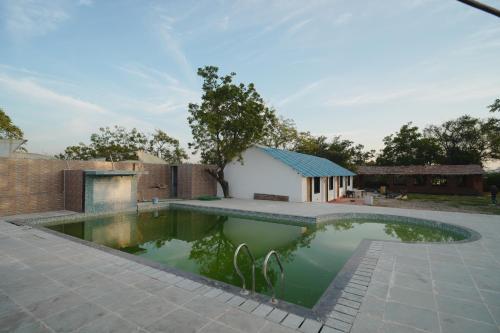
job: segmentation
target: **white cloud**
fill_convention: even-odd
[[[78,3],[81,6],[93,6],[94,2],[93,0],[79,0]]]
[[[68,108],[75,111],[93,114],[94,113],[102,114],[108,112],[107,110],[95,104],[70,96],[57,93],[40,85],[34,81],[27,79],[16,79],[0,73],[0,85],[9,90],[21,95],[28,96],[33,99],[50,103],[54,103],[60,106]]]
[[[303,27],[310,23],[312,19],[306,19],[297,23],[288,29],[288,33],[290,34],[294,34],[301,30]]]
[[[352,13],[348,12],[340,15],[334,19],[334,24],[337,25],[342,25],[346,24],[350,22],[353,16]]]
[[[325,78],[313,82],[306,85],[300,88],[300,89],[284,98],[283,98],[276,103],[276,106],[281,107],[282,107],[290,103],[298,100],[299,99],[303,98],[308,95],[312,92],[316,90],[320,87],[325,83],[331,79],[329,78]]]
[[[65,4],[57,0],[51,1],[25,0],[11,0],[4,3],[5,13],[5,26],[10,35],[15,39],[21,39],[44,35],[56,29],[70,17]]]
[[[101,105],[54,90],[38,82],[28,78],[19,78],[10,76],[0,72],[0,97],[4,92],[15,103],[21,101],[25,105],[21,108],[17,107],[8,108],[9,112],[28,121],[22,126],[28,139],[28,149],[36,151],[54,153],[63,150],[65,146],[88,141],[89,136],[100,127],[104,126],[121,125],[129,128],[136,127],[142,130],[151,130],[155,128],[155,124],[146,121],[142,119],[113,111]]]

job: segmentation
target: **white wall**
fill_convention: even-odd
[[[231,197],[245,199],[253,199],[255,193],[278,195],[288,196],[290,201],[300,202],[305,201],[303,198],[303,183],[305,186],[304,178],[292,169],[259,149],[252,147],[243,153],[243,165],[239,162],[232,162],[226,166],[224,171],[225,175],[225,179],[229,182],[229,193]],[[218,195],[222,197],[222,190],[218,184]]]

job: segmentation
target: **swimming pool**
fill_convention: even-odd
[[[320,225],[292,223],[288,221],[273,222],[246,217],[225,215],[192,210],[171,208],[152,212],[128,213],[63,222],[47,225],[50,229],[139,256],[180,270],[189,272],[240,287],[242,282],[233,268],[233,254],[239,244],[246,243],[257,260],[256,281],[256,292],[271,295],[262,273],[263,259],[270,250],[277,250],[285,269],[284,295],[277,295],[288,302],[312,309],[363,239],[369,239],[411,242],[448,242],[464,240],[467,235],[452,228],[444,228],[438,225],[421,225],[401,220],[364,217],[346,217]],[[269,270],[269,276],[277,291],[281,290],[278,267],[273,261]],[[241,253],[238,262],[250,286],[250,259]]]

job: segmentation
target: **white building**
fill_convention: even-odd
[[[225,177],[229,184],[229,195],[234,198],[249,199],[254,199],[255,194],[287,197],[290,202],[326,202],[344,196],[347,190],[352,190],[354,173],[326,159],[319,157],[257,145],[251,147],[242,154],[243,162],[234,161],[227,165],[224,171]],[[218,195],[223,195],[219,185]]]

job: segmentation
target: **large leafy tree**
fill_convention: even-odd
[[[180,146],[178,140],[171,137],[161,130],[157,130],[153,135],[149,136],[141,132],[135,128],[129,130],[123,127],[117,126],[112,128],[108,127],[100,128],[98,133],[91,134],[89,145],[82,143],[78,145],[67,147],[63,154],[59,154],[57,157],[63,159],[74,159],[87,160],[95,158],[104,158],[109,161],[137,160],[137,151],[142,150],[153,154],[170,163],[180,163],[187,158],[187,154]]]
[[[495,118],[490,118],[484,120],[466,115],[446,122],[438,126],[432,125],[425,130],[427,135],[435,139],[440,149],[443,153],[443,163],[448,164],[478,164],[482,165],[486,161],[500,158],[500,120]]]
[[[384,146],[376,160],[377,165],[422,165],[439,163],[442,158],[442,150],[435,137],[431,136],[426,136],[415,126],[411,122],[402,126],[399,131],[383,138]]]
[[[220,183],[225,197],[229,197],[229,185],[224,176],[224,169],[227,164],[235,159],[242,161],[242,153],[253,144],[260,142],[265,135],[270,123],[275,117],[274,112],[266,106],[263,100],[256,90],[253,83],[246,85],[242,83],[238,84],[232,83],[236,73],[230,73],[229,75],[219,76],[217,66],[207,66],[198,70],[198,75],[203,78],[202,88],[203,92],[201,104],[190,103],[188,121],[192,131],[193,141],[189,146],[193,149],[193,153],[200,153],[202,162],[215,165],[215,169],[206,170]]]
[[[12,122],[11,118],[0,108],[0,139],[23,139],[24,134],[22,130]]]

